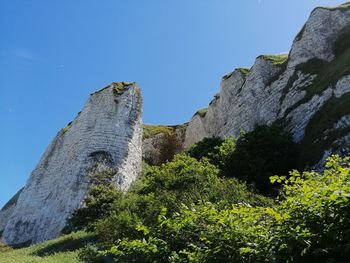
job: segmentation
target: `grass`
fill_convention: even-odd
[[[143,139],[146,139],[154,136],[161,133],[168,134],[172,134],[174,131],[174,129],[176,126],[155,125],[144,125],[143,130]]]
[[[65,132],[69,131],[70,127],[71,129],[72,122],[69,122],[66,127],[62,128],[61,132],[62,131],[63,133],[67,133]]]
[[[113,94],[117,96],[122,95],[127,88],[129,86],[133,84],[134,83],[126,82],[115,82],[111,85],[113,85]]]
[[[206,108],[204,108],[199,110],[195,113],[194,117],[196,115],[198,115],[202,118],[204,118],[206,115],[208,109]]]
[[[0,262],[3,263],[82,263],[78,256],[80,251],[85,245],[94,241],[94,237],[92,234],[88,234],[84,232],[78,232],[72,234],[63,236],[58,238],[54,240],[47,241],[39,244],[24,248],[18,249],[13,249],[0,244]]]
[[[333,11],[336,10],[340,10],[345,11],[350,9],[350,2],[345,2],[347,3],[344,3],[338,6],[334,7],[318,7],[320,8]]]
[[[250,71],[250,69],[248,68],[237,68],[236,70],[245,75],[247,75]]]
[[[273,65],[281,66],[282,65],[288,60],[288,54],[277,54],[275,55],[260,55],[258,58],[271,61]]]
[[[121,93],[125,90],[125,87],[129,86],[135,83],[133,82],[114,82],[109,85],[105,87],[90,94],[90,96],[101,92],[113,86],[113,92],[116,92],[115,95],[121,95],[118,93],[122,92]]]

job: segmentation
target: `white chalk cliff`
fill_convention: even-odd
[[[127,189],[131,182],[135,180],[140,171],[142,156],[141,146],[142,142],[142,121],[141,117],[142,105],[142,100],[140,91],[136,84],[114,83],[106,88],[92,94],[82,110],[71,124],[60,131],[44,153],[39,163],[33,172],[24,188],[21,192],[15,205],[9,207],[12,211],[8,218],[2,237],[5,242],[9,244],[35,243],[57,237],[66,225],[66,220],[74,210],[81,206],[89,188],[89,174],[110,168],[115,170],[114,180],[117,187]]]
[[[350,115],[350,3],[333,8],[316,8],[299,34],[294,40],[290,53],[285,55],[265,56],[258,57],[251,69],[238,69],[222,78],[220,93],[216,95],[204,113],[194,115],[187,128],[184,146],[187,147],[207,137],[216,137],[239,136],[240,130],[251,131],[257,125],[265,124],[269,125],[277,121],[282,122],[286,130],[291,132],[295,142],[299,143],[302,149],[300,158],[305,158],[305,164],[313,165],[331,153],[350,154],[350,127],[347,121]]]
[[[10,244],[35,243],[58,236],[66,224],[66,220],[76,208],[80,207],[89,189],[89,175],[99,170],[115,168],[115,185],[126,190],[140,171],[142,155],[144,160],[152,164],[158,164],[171,158],[174,154],[207,137],[219,137],[238,136],[242,130],[251,131],[257,125],[270,125],[279,121],[293,136],[294,140],[299,146],[299,161],[301,165],[315,167],[324,161],[326,157],[333,153],[344,155],[350,155],[350,2],[334,8],[316,8],[294,41],[288,55],[263,55],[258,57],[251,69],[238,69],[223,77],[219,93],[214,96],[207,109],[198,111],[186,125],[170,126],[143,126],[141,117],[142,101],[139,89],[136,84],[115,83],[91,95],[82,111],[73,122],[59,132],[42,157],[23,190],[16,195],[0,212],[0,234],[5,242]],[[142,139],[143,129],[147,130],[147,135]]]

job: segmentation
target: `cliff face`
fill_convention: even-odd
[[[139,175],[141,165],[142,123],[141,117],[142,100],[140,91],[136,84],[114,83],[106,88],[92,94],[82,110],[72,123],[58,133],[56,137],[48,147],[18,198],[15,205],[9,205],[9,209],[2,209],[11,213],[7,221],[2,237],[7,244],[35,243],[57,237],[65,226],[66,220],[76,208],[80,207],[89,187],[89,174],[109,168],[116,170],[114,180],[117,187],[127,189],[132,181]]]
[[[5,242],[10,244],[33,243],[56,237],[64,228],[66,220],[76,208],[80,207],[89,189],[89,175],[97,171],[111,168],[115,170],[114,184],[122,189],[127,189],[140,172],[141,156],[148,164],[159,164],[169,160],[177,153],[206,137],[217,137],[238,136],[241,130],[250,131],[258,124],[269,125],[277,121],[283,124],[285,129],[291,132],[295,141],[299,144],[299,162],[302,167],[306,165],[316,167],[324,161],[326,157],[333,153],[344,155],[350,155],[350,3],[333,8],[316,8],[294,41],[289,54],[259,56],[250,69],[238,69],[222,78],[220,91],[214,97],[207,108],[197,112],[188,124],[173,126],[162,126],[142,125],[141,115],[142,101],[139,88],[135,84],[115,83],[91,95],[83,109],[73,122],[59,132],[42,157],[38,165],[32,173],[24,189],[11,200],[0,212],[0,231]]]
[[[305,165],[315,165],[331,153],[350,154],[350,148],[350,60],[350,3],[334,8],[316,8],[302,30],[295,39],[289,55],[263,56],[258,57],[251,69],[238,69],[222,78],[220,93],[217,94],[204,113],[194,115],[187,128],[184,144],[185,148],[206,137],[215,137],[238,136],[241,130],[250,131],[258,124],[265,124],[269,125],[276,121],[281,121],[286,129],[292,133],[295,142],[299,143],[301,151],[300,156]]]
[[[187,123],[182,125],[171,126],[153,125],[145,125],[143,135],[143,159],[147,164],[154,165],[158,165],[163,163],[172,159],[175,154],[181,153],[185,149],[183,144],[185,137],[185,131],[186,133]]]

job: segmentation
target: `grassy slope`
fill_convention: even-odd
[[[18,249],[7,249],[3,247],[0,247],[0,262],[3,263],[70,263],[79,263],[83,262],[79,260],[78,256],[80,249],[93,240],[93,236],[91,234],[87,234],[83,232],[78,232],[69,235],[63,236],[54,240],[47,241],[39,244],[24,248]]]

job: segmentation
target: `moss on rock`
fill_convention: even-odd
[[[250,69],[248,68],[237,68],[236,70],[245,75],[247,75],[250,71]]]
[[[275,55],[260,55],[258,58],[270,61],[274,65],[280,66],[284,64],[288,59],[288,54],[277,54]]]
[[[204,118],[205,117],[208,110],[207,108],[203,108],[203,109],[198,110],[195,114],[194,116],[198,115],[202,118]]]
[[[72,123],[73,122],[69,122],[66,127],[65,127],[60,130],[64,133],[65,133],[70,130]]]
[[[113,90],[113,94],[117,96],[122,95],[126,89],[130,86],[134,84],[135,83],[125,82],[114,82],[113,84],[112,82]]]
[[[318,7],[315,9],[324,9],[333,11],[337,10],[346,11],[350,9],[350,2],[346,2],[346,3],[341,4],[335,7]]]
[[[146,139],[154,136],[161,133],[166,134],[170,134],[174,132],[174,128],[175,126],[157,125],[144,125],[143,128],[143,139]]]

